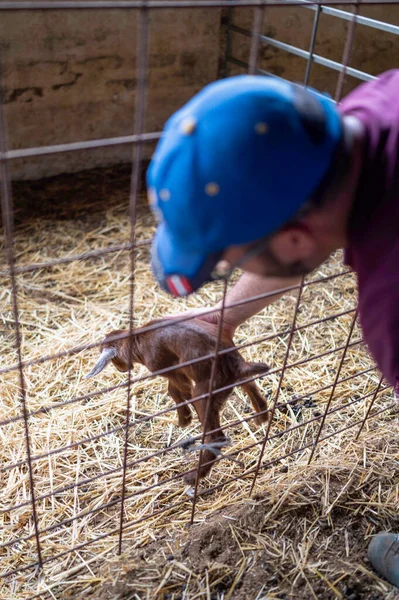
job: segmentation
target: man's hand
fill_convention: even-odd
[[[299,284],[301,279],[299,277],[289,278],[265,278],[249,273],[244,273],[235,285],[228,292],[226,296],[226,307],[224,312],[223,325],[224,332],[232,339],[238,326],[270,304],[278,300],[284,293],[279,291]],[[171,315],[166,318],[176,318],[191,317],[200,319],[215,326],[215,334],[217,333],[218,327],[221,317],[221,301],[212,308],[219,309],[209,314],[200,314],[206,312],[207,308],[200,308],[194,309],[181,313]],[[263,294],[271,294],[254,301],[248,299]],[[230,308],[229,305],[235,305]]]
[[[208,314],[202,314],[206,311],[211,309],[207,308],[196,308],[180,313],[176,313],[171,315],[167,315],[165,318],[175,319],[180,318],[196,318],[205,322],[211,324],[215,326],[215,336],[217,333],[221,317],[221,310],[216,310]],[[224,318],[223,323],[223,329],[226,334],[232,339],[234,335],[236,329],[233,325],[229,323]],[[216,308],[220,305],[217,305],[213,308]]]

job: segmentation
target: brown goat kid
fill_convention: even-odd
[[[168,326],[142,332],[134,332],[131,353],[131,367],[135,363],[145,365],[150,372],[166,369],[214,353],[216,344],[215,326],[195,318],[186,322],[175,322],[171,319],[165,320],[157,319],[146,324],[145,328],[151,325],[168,322]],[[204,398],[192,402],[202,426],[208,430],[204,443],[220,442],[226,440],[220,424],[220,410],[234,388],[212,394],[207,424],[204,424],[212,365],[212,357],[163,374],[169,381],[168,392],[177,405],[178,422],[181,427],[188,426],[192,419],[192,411],[187,401],[205,394]],[[236,349],[218,357],[214,389],[223,388],[256,375],[265,374],[269,367],[263,363],[246,362]],[[98,374],[111,361],[119,371],[128,372],[129,354],[129,338],[114,339],[122,334],[129,334],[128,330],[117,330],[106,336],[101,345],[101,356],[87,378]],[[240,385],[248,395],[256,413],[260,413],[255,420],[260,424],[268,421],[267,403],[261,394],[255,382],[251,381]],[[209,450],[204,450],[199,475],[204,478],[209,472],[217,457]],[[221,339],[220,350],[235,348],[233,340],[224,334]],[[195,480],[195,472],[190,472],[185,479],[191,485]]]

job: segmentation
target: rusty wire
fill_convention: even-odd
[[[56,489],[49,493],[37,496],[38,501],[51,497],[53,495],[59,495],[66,492],[81,486],[86,486],[92,482],[101,479],[119,472],[123,468],[120,466],[108,470],[97,475],[79,480],[74,483]],[[285,409],[290,406],[294,406],[301,400],[331,388],[333,384],[329,384],[312,390],[300,396],[296,396],[291,400],[277,404],[276,408],[280,410]],[[148,460],[156,457],[179,447],[179,443],[177,443],[152,453],[143,458],[139,459],[127,464],[127,467],[130,468]],[[225,430],[240,424],[246,423],[256,418],[256,413],[243,418],[239,419],[229,423],[221,427],[221,431]],[[339,380],[338,384],[346,382],[360,376],[374,371],[373,367],[346,377]],[[6,507],[3,511],[8,512],[19,509],[30,504],[30,500],[15,505]],[[381,391],[381,386],[373,393],[363,396],[357,400],[365,399],[373,394],[373,399],[369,407],[368,412],[370,412],[374,401],[378,393]],[[137,420],[138,424],[154,418],[154,414]],[[159,415],[166,414],[176,408],[167,408],[157,414]],[[265,414],[270,413],[270,408],[257,414]],[[193,437],[194,440],[200,440],[201,434]],[[112,429],[111,432],[104,434],[106,436],[116,431]],[[120,431],[124,428],[120,426],[116,430]],[[41,458],[47,458],[47,453]],[[216,430],[212,430],[207,433],[212,433]]]
[[[368,408],[366,412],[363,420],[356,436],[355,439],[357,441],[363,429],[368,418],[375,401],[377,396],[380,391],[382,384],[383,380],[383,376],[382,375],[377,386],[376,387],[374,394]]]
[[[341,383],[374,371],[373,367],[340,379],[342,368],[348,349],[363,343],[360,339],[351,342],[358,312],[353,308],[298,326],[296,322],[303,289],[351,273],[346,271],[300,284],[233,303],[226,304],[227,281],[224,285],[221,308],[204,310],[202,314],[221,313],[214,352],[179,365],[139,377],[128,376],[127,381],[62,402],[51,404],[29,412],[27,405],[24,378],[24,367],[68,357],[99,346],[101,342],[79,345],[64,351],[25,361],[22,356],[18,304],[17,275],[96,258],[112,253],[129,252],[131,270],[129,316],[129,333],[114,337],[118,339],[168,326],[172,321],[165,321],[141,328],[134,329],[134,273],[136,249],[148,245],[150,240],[135,240],[135,223],[143,145],[160,139],[160,132],[144,132],[148,70],[149,9],[228,7],[230,11],[243,7],[253,7],[253,29],[249,32],[233,26],[234,31],[252,37],[248,64],[225,53],[227,59],[248,68],[250,74],[262,72],[257,65],[265,8],[303,6],[304,0],[87,0],[22,1],[0,2],[0,11],[36,10],[121,9],[137,10],[138,56],[136,107],[133,135],[120,137],[14,150],[7,147],[3,104],[0,109],[0,163],[2,211],[6,237],[7,269],[0,270],[0,276],[9,277],[12,296],[17,362],[0,370],[0,374],[18,372],[22,414],[0,421],[0,427],[23,420],[27,458],[2,467],[1,473],[26,466],[29,472],[30,498],[3,510],[8,513],[27,506],[32,508],[33,532],[1,544],[0,548],[8,548],[35,539],[37,561],[1,574],[0,577],[10,577],[52,562],[113,535],[118,537],[118,553],[122,551],[123,533],[145,520],[192,502],[191,524],[194,520],[198,499],[214,492],[234,481],[252,477],[251,492],[254,488],[259,473],[288,458],[309,451],[309,463],[321,443],[342,432],[358,426],[357,440],[367,420],[398,407],[396,402],[372,412],[377,395],[391,388],[383,384],[382,376],[373,391],[331,409],[337,386]],[[37,263],[18,265],[13,248],[13,211],[8,162],[20,158],[91,149],[122,144],[131,144],[133,150],[129,206],[130,228],[130,242]],[[242,349],[264,341],[287,337],[287,344],[282,366],[272,369],[260,376],[280,375],[272,404],[261,414],[268,413],[270,418],[263,438],[230,453],[223,453],[222,457],[237,462],[236,456],[254,446],[259,446],[259,456],[255,466],[250,465],[243,471],[210,488],[199,490],[199,476],[206,436],[252,420],[258,415],[253,414],[224,425],[216,430],[208,430],[208,418],[213,395],[259,378],[252,377],[221,388],[213,389],[219,356],[236,350],[232,348],[220,350],[224,309],[276,295],[282,291],[298,293],[291,325],[280,332],[238,345],[235,349]],[[30,444],[29,417],[84,401],[120,388],[126,388],[126,417],[122,425],[34,456]],[[116,433],[125,434],[122,465],[39,495],[35,493],[33,463]],[[132,422],[130,418],[131,384],[212,358],[212,366],[208,392],[182,403],[139,418]],[[128,445],[131,428],[187,405],[206,400],[204,431],[199,435],[158,450],[138,459],[129,460]],[[90,484],[99,479],[121,475],[121,491],[118,498],[40,529],[37,514],[37,502]],[[51,556],[44,554],[40,537],[68,526],[79,519],[119,505],[119,524],[107,532]],[[294,334],[307,328],[354,312],[349,333],[344,345],[289,363],[289,354]],[[126,489],[126,478],[129,470],[153,458],[186,447],[200,452],[196,469],[186,470],[130,493]],[[320,15],[324,6],[355,7],[349,22],[334,100],[340,100],[348,69],[360,5],[397,4],[397,0],[315,0],[306,3],[306,7],[315,10],[304,83],[308,85],[313,62]],[[341,357],[333,382],[284,402],[278,402],[287,370],[339,352]],[[125,522],[125,503],[129,499],[182,478],[193,471],[196,475],[193,497],[166,506],[148,515]],[[307,396],[331,389],[324,412],[270,436],[272,418],[276,411],[295,405]],[[277,439],[292,431],[306,427],[311,423],[319,423],[315,439],[272,460],[263,460],[267,440]],[[328,416],[371,397],[363,419],[352,422],[339,430],[322,436]],[[183,316],[172,323],[180,323],[192,318]]]
[[[52,1],[40,0],[14,0],[13,2],[7,1],[0,2],[0,10],[10,11],[27,10],[39,10],[104,9],[140,9],[143,5],[143,0],[56,0]],[[288,7],[303,6],[304,0],[147,0],[146,5],[148,9],[197,8],[244,7]],[[354,6],[358,0],[306,0],[307,5],[313,6]],[[397,4],[397,0],[362,0],[365,6]]]
[[[326,419],[338,383],[340,374],[343,366],[347,351],[350,346],[350,342],[352,335],[356,322],[358,313],[356,311],[353,317],[350,329],[347,338],[336,374],[329,398],[326,404],[325,411],[322,417],[319,428],[314,441],[309,459],[308,464],[310,464],[313,458],[315,450],[318,444]]]
[[[39,531],[40,534],[45,534],[70,524],[79,519],[96,513],[107,508],[109,508],[121,502],[121,497],[95,508],[84,511],[74,516],[53,524]],[[150,490],[183,478],[186,474],[191,473],[193,469],[182,472],[157,482],[150,486],[147,486],[143,489],[126,495],[125,500],[130,499]],[[159,451],[159,453],[165,452],[174,449],[189,447],[193,450],[199,451],[213,445],[205,444],[199,444],[195,445],[200,436],[199,435],[171,446],[167,450]],[[323,415],[319,415],[295,425],[284,431],[275,434],[268,439],[275,439],[280,438],[290,432],[303,428],[312,423],[319,421]],[[371,407],[376,394],[372,392],[353,400],[340,407],[337,407],[328,412],[329,416],[337,412],[373,396],[373,400],[370,404]],[[223,454],[223,458],[236,461],[234,457],[242,452],[262,444],[261,440],[244,447],[229,454]],[[33,538],[35,534],[30,535],[14,539],[0,545],[0,548],[11,547],[18,543],[25,542]],[[291,451],[266,464],[268,465],[279,462],[292,455]],[[149,458],[148,456],[143,459],[126,466],[130,467]],[[389,385],[379,389],[378,393],[389,389]],[[214,444],[215,454],[219,454],[219,447]],[[393,402],[389,407],[385,407],[385,411],[397,405]],[[228,442],[220,442],[220,447],[228,446]],[[305,448],[311,448],[314,443],[309,443]],[[258,466],[251,473],[257,472]],[[357,421],[355,425],[360,423],[362,421]],[[303,448],[297,450],[299,453]]]
[[[25,381],[22,360],[22,347],[20,325],[19,320],[18,297],[17,281],[15,272],[14,231],[13,206],[9,171],[7,163],[4,159],[4,153],[7,147],[7,134],[3,95],[3,71],[2,64],[0,64],[0,158],[1,212],[4,226],[6,258],[9,266],[11,291],[15,333],[15,345],[18,362],[17,370],[19,377],[19,391],[24,428],[26,452],[29,474],[30,494],[38,560],[38,566],[42,567],[42,554],[38,527],[37,510],[32,463],[31,458],[30,436]]]
[[[36,461],[75,447],[79,445],[91,442],[102,438],[124,429],[124,426],[119,426],[102,433],[95,435],[47,452],[40,455],[31,456],[31,462]],[[306,364],[317,358],[328,356],[346,348],[346,344],[309,358],[299,360],[290,364],[286,364],[286,366],[268,370],[264,376],[277,373]],[[263,376],[253,376],[247,378],[214,390],[212,391],[215,393],[231,390],[235,387],[258,379]],[[141,417],[140,422],[145,421],[175,410],[176,405],[153,414],[147,417]],[[17,467],[19,467],[27,463],[27,460],[22,460],[7,466],[0,469],[0,472],[5,472]],[[183,406],[192,404],[207,397],[207,394],[202,394],[179,404],[179,406]],[[362,339],[348,344],[348,348],[362,344]],[[137,381],[143,381],[144,378],[149,378],[153,375],[146,376],[148,377],[137,378]],[[163,373],[172,371],[170,369],[164,369]],[[128,427],[134,426],[129,424]],[[134,424],[138,422],[137,419]]]
[[[213,395],[219,390],[214,390],[214,384],[220,351],[220,347],[222,335],[224,315],[226,303],[226,298],[228,282],[226,278],[223,285],[223,292],[222,303],[220,313],[220,318],[218,326],[217,336],[214,355],[212,365],[208,392],[206,400],[206,407],[205,412],[204,427],[202,436],[201,445],[204,446],[209,422],[210,409]],[[194,495],[190,521],[191,525],[194,521],[195,510],[198,491],[199,477],[200,469],[203,457],[203,451],[201,448],[197,466],[194,488]]]
[[[132,360],[134,313],[135,269],[135,230],[140,181],[140,174],[142,159],[142,144],[138,143],[134,148],[132,162],[131,185],[129,203],[130,231],[130,240],[132,247],[130,254],[130,270],[129,326],[128,365],[128,377],[126,403],[126,416],[124,428],[125,432],[121,492],[120,523],[118,543],[118,554],[122,553],[122,543],[126,486],[126,480],[130,423],[131,380],[130,373],[133,365]],[[137,21],[137,54],[138,58],[137,77],[138,89],[136,97],[135,123],[134,127],[136,135],[141,136],[144,130],[147,86],[149,37],[149,16],[145,2],[139,12],[139,17]]]
[[[292,323],[282,367],[279,379],[278,385],[266,431],[262,444],[261,449],[251,485],[250,494],[251,496],[253,491],[259,471],[266,445],[269,438],[270,431],[272,422],[275,412],[284,376],[288,363],[288,358],[295,330],[297,316],[303,289],[304,277],[302,277],[297,297]]]
[[[67,350],[44,356],[38,359],[34,359],[27,361],[22,361],[22,367],[31,366],[77,354],[100,346],[101,340],[91,343],[79,345]],[[226,309],[239,306],[265,298],[266,298],[298,289],[300,286],[290,286],[271,292],[263,293],[243,300],[230,303],[226,305]],[[167,327],[172,322],[168,319],[154,324],[138,328],[134,330],[135,335]],[[352,272],[348,270],[343,272],[332,275],[319,278],[304,284],[306,286],[310,286],[329,281],[351,273]],[[17,370],[20,365],[17,363],[8,367],[0,369],[0,375]],[[221,310],[218,308],[203,310],[197,314],[197,318],[201,316],[213,314]],[[114,335],[111,339],[115,341],[129,337],[130,333],[125,333]],[[174,324],[181,323],[191,320],[191,316],[172,319]]]
[[[119,384],[111,386],[82,395],[63,402],[45,406],[27,413],[28,417],[40,414],[75,403],[84,402],[96,396],[105,394],[128,385],[128,381]],[[237,345],[235,348],[227,348],[219,351],[219,355],[224,355],[239,350],[254,346],[263,342],[283,337],[291,332],[287,329],[279,333],[263,336],[255,340]],[[211,353],[166,369],[159,370],[143,376],[134,379],[132,383],[147,379],[151,379],[156,376],[160,376],[183,367],[199,363],[213,357]],[[305,324],[295,328],[293,332],[298,332],[306,329],[352,313],[357,310],[353,308]],[[0,426],[4,426],[23,419],[20,415],[0,421]],[[320,355],[314,355],[310,359],[316,359]],[[275,373],[279,371],[274,370],[267,373]]]
[[[41,534],[49,532],[69,524],[74,521],[85,516],[95,513],[119,503],[122,499],[119,498],[110,502],[63,520],[39,531]],[[152,457],[158,456],[174,449],[182,448],[200,441],[201,434],[179,442],[150,455],[136,461],[127,464],[127,469],[136,466]],[[328,416],[349,407],[366,399],[372,396],[369,409],[372,407],[376,396],[379,392],[387,391],[391,386],[379,387],[375,392],[371,392],[348,402],[345,405],[336,407],[328,412]],[[194,469],[181,472],[171,477],[158,482],[146,487],[141,490],[127,494],[126,499],[132,498],[152,489],[182,478]],[[321,420],[324,415],[320,414],[269,437],[270,440],[281,438],[288,433],[305,427],[310,424]],[[232,458],[241,452],[245,451],[263,443],[262,439],[244,447],[229,454],[222,455],[227,459]],[[33,538],[34,534],[14,539],[0,545],[0,548],[10,547],[18,542],[24,542]],[[64,492],[66,488],[62,488],[51,493],[38,497],[37,500],[45,499],[54,495],[59,495]],[[84,483],[87,484],[100,478],[102,476],[95,476],[76,484],[68,486],[68,490]],[[251,416],[243,420],[238,420],[221,428],[222,431],[233,426],[247,421],[255,417]],[[277,458],[274,462],[280,462],[292,454],[289,452]],[[29,502],[14,507],[7,507],[7,512],[28,504]],[[115,468],[104,475],[112,474],[116,471],[120,471],[122,468]],[[200,443],[196,448],[201,451],[205,445]],[[312,448],[313,442],[307,445],[307,448]],[[387,408],[391,408],[397,404],[393,403]],[[357,425],[363,421],[357,421]]]
[[[91,540],[84,542],[56,555],[43,560],[43,564],[51,562],[73,552],[119,532],[120,528],[118,527]],[[254,474],[258,467],[254,467],[236,476],[231,477],[219,484],[202,491],[197,492],[197,497],[202,497],[210,494],[224,487],[229,483],[242,479]],[[309,443],[297,448],[282,456],[262,464],[258,471],[265,470],[287,458],[289,458],[306,450],[312,446],[313,442]],[[144,516],[137,520],[123,524],[123,530],[125,531],[129,528],[154,516],[181,506],[187,501],[183,500],[154,512],[150,515]],[[320,439],[320,443],[347,430],[351,429],[360,424],[364,420],[358,420],[332,433],[326,435]],[[35,568],[38,562],[23,567],[14,569],[5,573],[0,573],[0,577],[5,578]],[[397,406],[397,401],[369,415],[369,420],[396,407],[396,409],[393,414],[399,413]],[[179,479],[192,471],[185,471],[170,478],[162,483],[168,483],[174,480]],[[59,523],[42,531],[45,532],[60,527],[64,523]],[[243,448],[225,457],[232,457],[236,454],[245,450],[247,448]],[[280,437],[286,432],[280,432],[272,437]],[[145,489],[149,489],[159,485],[158,483]],[[389,389],[393,386],[388,386],[379,391]],[[135,491],[132,496],[137,494]]]
[[[353,16],[348,25],[347,32],[343,54],[342,61],[343,69],[339,73],[336,89],[335,96],[335,101],[337,102],[341,99],[345,78],[349,63],[352,51],[354,37],[358,14],[361,0],[357,0],[356,4],[355,4]]]
[[[97,475],[79,480],[74,483],[56,489],[49,493],[37,496],[37,501],[49,498],[55,495],[60,495],[66,492],[81,486],[86,486],[94,481],[114,475],[122,470],[122,465],[108,470]],[[279,410],[285,409],[289,406],[295,406],[299,401],[322,391],[329,389],[334,384],[330,384],[319,388],[314,389],[306,394],[296,397],[289,401],[276,404]],[[152,458],[154,458],[179,447],[181,443],[176,443],[127,464],[127,468],[131,468]],[[256,418],[254,414],[229,423],[221,427],[220,431],[248,422]],[[357,398],[353,403],[366,399],[372,395],[373,399],[370,404],[368,412],[370,412],[378,392],[388,390],[388,386],[381,389],[381,384],[376,391]],[[375,369],[371,368],[342,379],[337,383],[343,383],[374,370]],[[30,500],[15,505],[6,507],[3,511],[10,512],[19,509],[30,504]],[[153,418],[153,415],[141,418],[140,423]],[[168,408],[161,412],[162,415],[175,409]],[[201,433],[191,439],[198,441],[201,437]],[[265,414],[270,413],[271,409],[268,409],[258,414]],[[321,419],[323,415],[315,417],[311,422]],[[336,408],[328,414],[336,412]],[[122,425],[117,429],[122,431]],[[207,433],[212,433],[217,430],[212,430]],[[284,430],[285,435],[288,430]],[[274,439],[274,436],[268,439]],[[248,446],[244,449],[250,448]]]
[[[321,11],[321,6],[319,5],[315,8],[315,13],[313,23],[310,43],[309,50],[309,57],[307,62],[305,75],[304,80],[304,86],[307,87],[309,83],[310,76],[311,70],[313,64],[313,60],[315,47]]]
[[[262,33],[262,29],[264,20],[264,5],[261,5],[254,10],[254,17],[252,31],[252,38],[249,57],[248,66],[248,75],[255,75],[257,68],[258,55],[259,51],[260,39],[260,34]]]

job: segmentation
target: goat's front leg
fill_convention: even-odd
[[[170,377],[169,379],[168,392],[177,405],[176,409],[178,414],[178,423],[180,427],[186,427],[192,422],[192,413],[189,405],[183,403],[191,398],[191,386],[189,382],[182,381],[178,378],[174,378]],[[178,405],[183,404],[182,407]]]
[[[208,403],[208,396],[192,403],[197,413],[202,426],[208,432],[205,437],[205,444],[216,442],[225,441],[227,438],[221,430],[220,417],[220,410],[228,395],[228,393],[222,393],[214,394],[211,399],[211,404],[209,408],[207,423],[205,423],[207,403]],[[204,450],[202,453],[201,464],[199,470],[199,477],[202,478],[206,476],[212,468],[213,464],[218,458],[211,450]],[[205,384],[196,384],[193,397],[201,396],[209,393],[209,385],[207,381]],[[191,485],[195,483],[196,475],[196,469],[185,476],[185,481]]]

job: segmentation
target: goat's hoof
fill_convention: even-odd
[[[193,486],[195,485],[196,477],[196,470],[193,470],[193,472],[187,473],[184,477],[184,482],[188,485]]]
[[[256,424],[260,425],[269,423],[270,419],[270,414],[269,412],[265,412],[267,413],[259,414],[255,417],[255,420]]]
[[[191,414],[186,416],[180,417],[179,415],[178,420],[178,425],[183,428],[186,427],[187,427],[191,424],[192,420],[192,416]]]
[[[184,482],[190,486],[194,486],[196,481],[196,476],[197,470],[195,467],[193,470],[184,475]],[[209,474],[210,470],[210,469],[205,472],[201,469],[199,475],[199,480],[203,479],[207,475]]]

